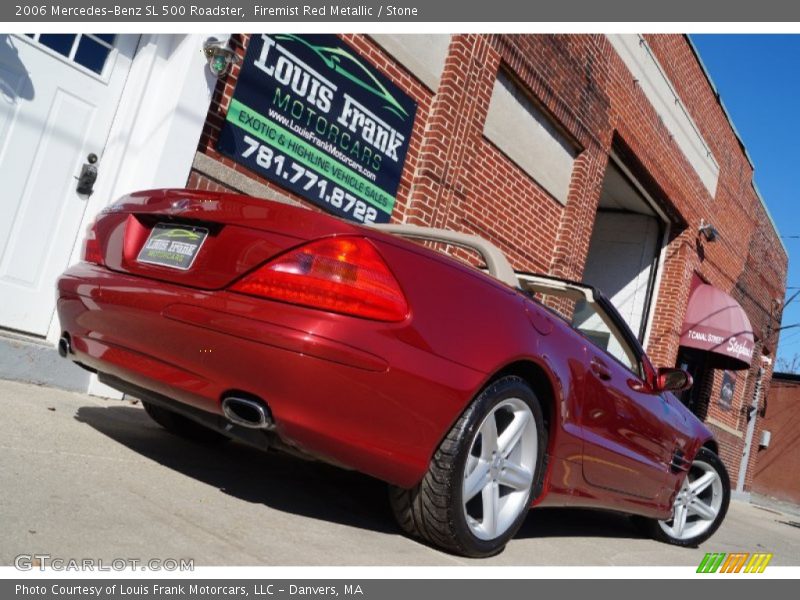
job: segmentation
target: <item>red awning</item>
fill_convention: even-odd
[[[686,347],[704,350],[714,354],[712,365],[718,368],[737,370],[749,368],[752,360],[754,345],[754,337],[751,324],[740,304],[729,295],[711,285],[703,283],[696,287],[691,293],[681,334],[680,344]]]

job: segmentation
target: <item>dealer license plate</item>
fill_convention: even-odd
[[[137,258],[137,262],[152,264],[182,270],[188,270],[192,265],[208,234],[208,230],[200,227],[179,226],[161,223],[155,225]]]

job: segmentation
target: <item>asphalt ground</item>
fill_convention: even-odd
[[[681,549],[643,538],[624,515],[595,511],[551,508],[531,511],[520,532],[500,555],[477,561],[449,555],[401,536],[390,515],[384,483],[359,474],[275,453],[263,453],[237,443],[208,447],[176,438],[151,421],[139,403],[105,399],[38,386],[0,380],[0,402],[4,416],[0,425],[0,565],[12,565],[19,554],[43,553],[67,559],[194,559],[195,566],[252,565],[632,565],[697,566],[706,552],[773,552],[772,565],[800,565],[800,516],[734,501],[719,532],[698,549]]]

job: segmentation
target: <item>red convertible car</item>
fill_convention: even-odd
[[[497,553],[513,537],[531,506],[580,506],[628,512],[658,540],[693,547],[711,536],[726,516],[731,487],[711,433],[670,392],[691,386],[689,375],[677,369],[655,369],[613,306],[596,290],[580,283],[514,271],[498,249],[479,237],[400,225],[365,227],[299,207],[236,195],[184,190],[161,190],[130,194],[103,211],[88,233],[83,261],[67,270],[58,282],[58,310],[62,330],[59,351],[113,387],[141,399],[149,415],[169,431],[203,442],[237,439],[261,448],[274,448],[354,469],[388,482],[392,508],[404,532],[452,552],[478,557]],[[436,244],[458,247],[479,257],[481,269],[436,250]]]

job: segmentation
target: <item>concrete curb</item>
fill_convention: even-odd
[[[45,341],[6,333],[1,333],[0,338],[0,378],[41,385],[46,385],[70,391],[86,392],[89,386],[90,374],[71,362],[60,357],[56,349]]]

